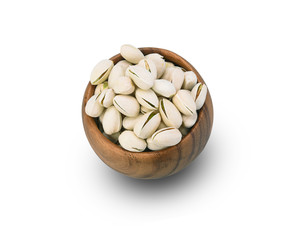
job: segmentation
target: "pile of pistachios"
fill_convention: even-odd
[[[164,57],[157,53],[153,53],[145,55],[137,48],[131,45],[126,44],[121,47],[120,53],[125,60],[120,61],[114,65],[113,61],[107,59],[99,62],[92,71],[90,78],[90,83],[96,86],[94,94],[88,101],[85,107],[86,114],[94,118],[98,118],[98,123],[101,130],[106,137],[126,150],[134,152],[141,152],[147,149],[154,150],[160,150],[178,144],[196,122],[198,118],[198,112],[202,107],[205,101],[207,93],[207,86],[199,82],[196,75],[193,71],[187,71],[179,66],[175,66],[172,62],[165,61]]]

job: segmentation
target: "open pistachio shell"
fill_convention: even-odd
[[[187,128],[191,128],[196,122],[198,118],[198,115],[196,111],[193,115],[184,115],[182,116],[183,126]]]
[[[94,94],[97,95],[95,94],[100,94],[104,89],[108,89],[108,81],[106,81],[102,83],[97,85],[95,89],[95,90]]]
[[[145,114],[151,111],[151,110],[143,106],[141,106],[140,110],[141,114]]]
[[[100,114],[99,119],[100,123],[104,122],[103,121],[103,119],[105,112],[105,110]]]
[[[202,83],[199,83],[192,89],[191,94],[196,104],[196,108],[197,110],[201,109],[204,104],[204,103],[206,99],[207,91],[207,87],[206,85]]]
[[[197,83],[197,78],[196,74],[192,71],[188,71],[184,73],[184,80],[182,88],[188,90],[192,90],[192,89]]]
[[[91,84],[96,85],[97,85],[105,81],[108,77],[110,72],[113,67],[114,66],[113,61],[109,60],[110,59],[107,59],[100,61],[93,69],[91,73],[90,80]]]
[[[99,117],[102,113],[104,109],[105,108],[101,105],[100,104],[98,100],[98,95],[93,95],[87,102],[85,107],[85,111],[88,116],[93,117]]]
[[[130,117],[134,117],[138,116],[140,108],[139,104],[135,98],[131,96],[122,95],[118,95],[114,97],[113,102],[114,105],[119,112],[120,112],[124,115]]]
[[[166,127],[168,128],[163,128],[155,132],[151,137],[154,142],[154,144],[160,147],[166,147],[173,146],[177,144],[181,141],[182,137],[182,136],[181,132],[177,129],[172,127]]]
[[[146,90],[143,90],[138,88],[137,90],[136,88],[135,94],[137,101],[143,106],[148,109],[152,110],[156,110],[158,107],[158,102],[159,104],[158,98],[154,91],[150,89]]]
[[[171,98],[176,92],[175,88],[173,84],[167,80],[161,79],[156,79],[152,88],[158,95],[163,96],[167,98]]]
[[[107,108],[103,118],[103,124],[102,122],[104,132],[109,135],[111,135],[115,133],[120,131],[122,126],[122,117],[119,111],[113,106]]]
[[[122,67],[124,72],[125,72],[128,67],[132,65],[132,63],[131,63],[126,60],[122,60],[118,62],[117,63],[117,64],[113,67],[118,66]]]
[[[161,78],[161,77],[163,74],[165,70],[166,66],[165,61],[162,55],[161,55],[157,53],[153,53],[146,55],[145,58],[153,61],[156,66],[157,70],[157,78]]]
[[[114,93],[113,89],[105,89],[99,94],[98,99],[99,103],[103,106],[107,108],[111,106],[113,103],[113,98],[115,97],[115,93]]]
[[[181,126],[182,122],[182,118],[180,113],[173,103],[168,100],[164,98],[160,100],[159,109],[161,116],[162,120],[166,125],[166,126],[178,128]]]
[[[153,111],[145,114],[138,119],[134,127],[134,133],[140,138],[145,139],[151,136],[157,129],[161,121],[160,113]]]
[[[153,85],[154,83],[154,79],[152,75],[149,71],[142,67],[137,65],[132,66],[128,67],[127,71],[129,76],[134,82],[138,87],[144,90],[150,89]]]
[[[120,76],[122,77],[119,77],[116,84],[115,84],[113,88],[115,93],[118,94],[128,95],[134,92],[135,88],[133,81],[128,77],[124,76]]]
[[[152,60],[148,59],[143,59],[139,61],[138,65],[144,68],[149,71],[152,75],[155,80],[157,77],[157,70],[156,66]]]
[[[155,151],[160,150],[164,148],[165,148],[165,147],[157,145],[153,139],[152,138],[151,136],[150,138],[149,138],[146,140],[147,144],[147,146],[150,150]]]
[[[175,67],[173,66],[166,68],[164,74],[160,77],[163,79],[169,80],[170,82],[172,72],[175,70]]]
[[[127,150],[133,152],[140,152],[144,151],[146,147],[146,143],[145,140],[139,138],[135,135],[133,131],[126,130],[121,133],[118,139],[119,142],[122,147]]]
[[[117,84],[118,79],[123,76],[125,75],[125,71],[127,70],[120,65],[116,64],[112,69],[108,78],[108,84],[110,88],[114,88]]]
[[[170,80],[174,86],[176,90],[176,91],[180,90],[183,84],[184,80],[184,73],[182,69],[178,67],[175,67],[171,73],[168,80]]]
[[[122,44],[120,52],[124,59],[125,59],[129,62],[134,63],[132,64],[137,64],[140,60],[144,58],[144,56],[142,52],[137,48],[131,45],[127,44],[123,45]]]
[[[191,95],[190,91],[181,89],[176,93],[172,99],[172,100],[174,104],[178,109],[179,111],[185,115],[193,115],[196,111],[196,105]]]
[[[128,130],[133,130],[136,123],[138,119],[142,116],[144,115],[140,114],[136,117],[125,117],[123,120],[123,127]]]

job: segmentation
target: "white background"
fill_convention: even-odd
[[[294,192],[295,174],[294,133],[295,30],[294,1],[209,1],[97,1],[5,1],[0,2],[0,82],[1,123],[0,128],[0,239],[135,239],[295,239],[295,196]],[[83,94],[93,67],[98,61],[116,55],[123,43],[130,43],[138,47],[151,46],[169,49],[184,57],[196,67],[208,85],[213,99],[215,114],[212,135],[205,149],[198,159],[181,173],[161,180],[147,181],[131,179],[112,170],[99,160],[89,145],[84,133],[81,118],[81,106]]]

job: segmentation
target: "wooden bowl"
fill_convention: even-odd
[[[211,132],[213,121],[213,106],[209,90],[205,102],[198,114],[198,119],[196,123],[191,129],[189,133],[182,139],[180,143],[174,146],[158,151],[142,152],[138,153],[130,152],[113,143],[105,137],[99,129],[94,119],[85,114],[85,106],[89,98],[94,94],[95,86],[88,83],[85,92],[82,105],[82,114],[84,129],[89,142],[95,152],[108,166],[121,173],[134,178],[147,179],[156,179],[172,175],[180,171],[195,159],[201,152],[204,148],[209,138]],[[167,60],[189,71],[190,70],[195,72],[198,78],[198,81],[204,83],[203,79],[193,66],[187,61],[175,53],[164,49],[147,47],[145,48],[140,48],[144,55],[152,53],[159,53]],[[118,54],[111,58],[116,63],[124,58]]]

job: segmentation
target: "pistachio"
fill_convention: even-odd
[[[136,117],[139,113],[140,107],[136,99],[137,98],[135,98],[131,96],[122,95],[118,95],[114,97],[113,102],[113,103],[117,110],[123,114],[124,115],[130,117]]]
[[[87,102],[85,107],[85,111],[88,116],[93,117],[99,117],[102,113],[104,109],[104,107],[103,106],[99,104],[98,97],[98,95],[93,95]]]
[[[164,73],[161,78],[164,79],[169,80],[170,82],[170,77],[172,72],[174,71],[175,67],[173,66],[166,68]]]
[[[102,123],[104,131],[106,134],[111,135],[115,133],[120,131],[122,126],[122,117],[119,111],[113,106],[110,106],[106,111],[103,118],[103,123]]]
[[[116,64],[112,69],[108,78],[108,84],[110,88],[114,88],[117,84],[117,80],[121,77],[124,76],[126,69],[121,65]]]
[[[115,66],[121,66],[122,67],[124,72],[125,72],[128,67],[132,65],[131,63],[125,60],[120,60],[122,61],[117,62]]]
[[[201,109],[204,104],[204,103],[206,99],[207,91],[207,87],[206,85],[202,83],[199,83],[192,89],[191,94],[196,104],[196,108],[197,110]]]
[[[192,88],[196,85],[197,81],[197,78],[196,74],[192,71],[188,71],[184,73],[184,80],[182,88],[188,90],[192,90]]]
[[[151,110],[143,106],[141,106],[140,110],[141,114],[144,114],[150,112]]]
[[[139,61],[138,65],[144,68],[149,71],[152,75],[155,80],[157,77],[157,70],[156,66],[152,60],[148,59],[143,59]]]
[[[158,130],[164,128],[166,128],[167,127],[163,121],[162,120],[160,124],[157,129]]]
[[[113,98],[115,97],[115,93],[114,93],[113,89],[105,89],[99,94],[98,99],[99,103],[103,106],[107,108],[111,106],[113,103]]]
[[[134,127],[134,133],[140,138],[145,139],[151,136],[157,129],[161,121],[160,113],[153,111],[145,114],[138,119]]]
[[[146,90],[152,87],[154,83],[154,79],[152,75],[149,71],[142,67],[137,65],[133,66],[131,66],[127,68],[127,71],[129,76],[140,89]]]
[[[167,62],[166,60],[165,65],[166,70],[167,68],[175,66],[172,62]]]
[[[166,126],[178,128],[181,126],[182,122],[182,118],[180,113],[173,103],[168,100],[164,98],[160,100],[159,109],[163,121],[166,125]]]
[[[198,115],[196,111],[193,115],[184,115],[182,116],[183,126],[187,128],[191,128],[196,122],[198,118]]]
[[[161,79],[156,79],[152,88],[158,95],[163,96],[167,98],[171,98],[176,92],[174,85],[170,82],[166,80]]]
[[[179,129],[180,133],[181,131],[182,136],[186,136],[189,132],[189,129],[183,126],[182,125]]]
[[[181,89],[176,93],[172,99],[172,100],[174,104],[178,109],[179,111],[185,115],[193,115],[196,111],[196,105],[190,93],[190,91]]]
[[[102,83],[97,85],[95,89],[95,90],[94,94],[97,95],[95,94],[100,94],[104,89],[108,89],[108,82],[106,81]]]
[[[170,80],[173,84],[176,90],[176,91],[180,90],[183,84],[184,80],[184,73],[182,69],[178,67],[174,67],[173,71],[171,72],[170,77],[168,80]]]
[[[101,123],[103,122],[103,118],[106,111],[103,111],[99,117],[100,124]]]
[[[113,67],[113,61],[106,59],[101,61],[100,61],[93,69],[91,73],[90,80],[92,85],[97,85],[105,81],[109,75],[110,72]]]
[[[135,94],[137,101],[143,106],[148,109],[153,110],[154,110],[158,108],[158,102],[159,104],[158,98],[154,91],[150,89],[146,90],[143,90],[138,88],[137,90],[136,88]]]
[[[166,66],[165,61],[163,58],[163,56],[157,53],[151,53],[153,54],[149,54],[145,56],[145,58],[153,61],[156,66],[157,70],[157,78],[160,78],[163,74],[165,70]]]
[[[124,59],[125,59],[129,62],[134,63],[132,64],[137,64],[140,60],[144,58],[144,56],[142,52],[137,48],[131,45],[127,44],[123,45],[122,44],[120,52]]]
[[[133,81],[128,77],[124,76],[120,76],[122,77],[119,77],[116,83],[113,88],[115,93],[117,94],[121,94],[126,95],[130,94],[134,92],[135,88]]]
[[[122,132],[119,137],[118,140],[121,146],[125,149],[132,152],[140,152],[144,151],[146,147],[146,143],[145,140],[139,138],[135,135],[133,131],[126,130]]]
[[[154,151],[163,149],[164,148],[166,147],[158,146],[159,145],[155,144],[155,141],[151,138],[153,137],[151,137],[146,140],[147,144],[147,146],[150,150]]]
[[[173,146],[177,144],[181,141],[182,136],[181,132],[177,129],[172,127],[166,127],[168,128],[163,128],[157,131],[153,134],[151,138],[155,145],[159,146],[160,147],[166,147]]]
[[[128,130],[133,130],[136,123],[138,119],[142,116],[144,115],[140,114],[136,117],[125,117],[123,120],[123,127]]]

